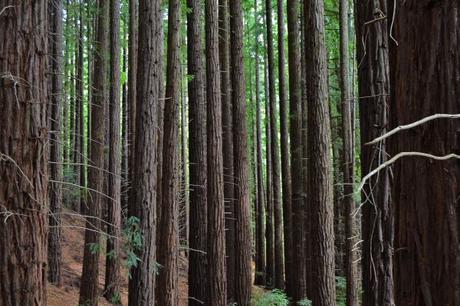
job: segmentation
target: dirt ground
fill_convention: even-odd
[[[62,224],[63,224],[62,233],[62,283],[59,287],[49,284],[48,287],[48,306],[78,306],[80,279],[82,269],[84,237],[84,221],[82,217],[72,214],[70,211],[64,210]],[[187,280],[187,263],[183,256],[180,262],[180,277],[179,284],[180,306],[187,306],[187,293],[188,289]],[[126,269],[122,269],[121,298],[123,305],[127,305],[128,291],[128,277]],[[99,276],[99,285],[102,292],[104,283],[105,265],[105,258],[101,253]],[[113,305],[101,296],[99,305],[104,306]]]

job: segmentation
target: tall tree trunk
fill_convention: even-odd
[[[232,130],[232,87],[230,73],[231,69],[229,55],[230,48],[229,13],[229,0],[219,0],[219,55],[221,67],[221,82],[222,122],[223,136],[222,134],[223,148],[224,186],[225,212],[226,236],[226,263],[227,285],[227,296],[229,302],[234,302],[235,298],[235,270],[236,266],[235,241],[235,210],[234,159],[233,137]]]
[[[306,297],[306,264],[304,222],[305,213],[304,188],[304,181],[302,159],[302,112],[301,89],[301,68],[299,64],[301,60],[300,56],[301,44],[299,26],[299,0],[288,0],[287,5],[288,39],[289,84],[290,94],[290,131],[291,167],[293,180],[292,181],[292,247],[292,263],[293,267],[290,272],[286,267],[286,291],[289,297],[292,297],[294,301],[299,301]],[[292,273],[292,278],[289,278],[289,272]]]
[[[139,13],[138,0],[129,0],[129,18],[128,51],[128,105],[129,103],[128,111],[128,128],[127,132],[128,144],[128,184],[132,189],[134,180],[133,174],[134,170],[135,162],[134,158],[135,154],[136,124],[137,90],[138,50]],[[131,200],[127,207],[129,212],[131,209],[130,204],[135,205]]]
[[[267,51],[268,65],[269,95],[268,99],[269,103],[270,130],[271,138],[271,153],[272,173],[273,195],[274,219],[274,254],[275,258],[274,261],[274,280],[273,285],[278,288],[284,289],[283,257],[282,224],[281,190],[280,185],[280,167],[279,148],[278,137],[276,100],[275,75],[275,62],[273,41],[272,6],[271,0],[266,0],[266,12],[267,34]]]
[[[266,261],[267,259],[266,268],[266,284],[268,287],[272,287],[274,283],[275,266],[274,243],[274,225],[273,218],[274,214],[273,209],[273,187],[272,180],[273,182],[271,156],[271,135],[270,126],[269,105],[268,98],[269,94],[268,75],[267,58],[265,58],[265,68],[264,66],[265,74],[265,120],[266,142],[266,173],[267,195],[266,234]]]
[[[330,155],[331,141],[328,96],[327,71],[327,55],[324,37],[324,5],[323,0],[305,0],[304,4],[306,61],[306,71],[308,110],[308,193],[310,205],[311,225],[312,271],[313,275],[312,282],[312,300],[314,306],[326,305],[331,306],[335,305],[335,276],[334,253],[333,206],[332,168]]]
[[[387,1],[381,0],[368,0],[355,3],[356,17],[357,41],[364,41],[365,44],[357,43],[357,61],[359,65],[358,75],[359,79],[361,152],[361,173],[363,178],[375,167],[387,161],[387,142],[382,142],[377,145],[370,146],[364,145],[387,131],[389,120],[389,95],[390,91],[388,47],[388,30],[387,19],[382,17],[387,15]],[[394,219],[390,193],[390,168],[386,167],[376,176],[372,177],[364,186],[362,199],[366,202],[362,207],[362,282],[363,292],[362,305],[367,306],[374,306],[394,305],[393,260]],[[365,23],[376,18],[383,18],[370,24]]]
[[[76,164],[79,168],[79,181],[75,183],[80,184],[80,188],[86,187],[85,180],[86,173],[85,168],[85,157],[87,156],[85,153],[85,142],[84,105],[83,72],[84,74],[83,65],[83,46],[84,48],[83,33],[84,29],[83,22],[83,6],[81,2],[79,5],[79,21],[78,38],[77,70],[76,89],[78,110],[77,111],[76,117],[78,121],[78,146],[75,153],[76,159],[75,157]],[[84,192],[80,191],[79,193],[79,197],[76,208],[78,212],[82,212],[82,207],[84,204]]]
[[[230,3],[230,17],[231,64],[232,93],[233,119],[234,167],[235,201],[235,251],[235,300],[238,305],[245,306],[249,306],[251,295],[251,276],[252,272],[251,261],[251,253],[252,247],[250,221],[250,207],[249,196],[248,173],[247,127],[246,118],[246,93],[244,72],[243,49],[243,18],[242,13],[241,0],[232,0]]]
[[[92,115],[91,126],[90,163],[92,167],[89,168],[89,187],[91,191],[89,198],[88,211],[88,216],[86,221],[85,242],[83,265],[83,270],[81,279],[79,303],[87,305],[97,305],[99,292],[98,282],[100,249],[100,232],[101,228],[100,223],[102,204],[105,200],[101,197],[104,192],[103,183],[104,153],[105,118],[105,108],[107,104],[107,78],[106,74],[107,68],[108,38],[109,1],[105,0],[100,0],[98,10],[99,15],[98,19],[97,36],[94,55],[95,59],[94,66],[95,72],[94,77],[91,110]]]
[[[75,32],[75,46],[74,50],[75,64],[74,71],[75,69],[75,89],[74,93],[75,97],[74,113],[74,122],[73,153],[72,167],[74,175],[75,180],[74,184],[80,185],[81,177],[81,169],[80,164],[82,159],[80,149],[81,145],[80,144],[81,139],[80,120],[81,116],[80,111],[83,97],[80,95],[80,91],[82,91],[82,79],[80,79],[80,71],[79,69],[82,58],[79,57],[80,45],[79,32],[79,25],[81,12],[80,7],[82,6],[75,6],[74,28]],[[80,209],[80,201],[81,197],[78,195],[73,204],[73,210],[79,213]],[[77,191],[80,192],[81,188]]]
[[[178,305],[178,273],[179,219],[178,187],[179,179],[179,131],[178,127],[179,123],[180,75],[180,37],[179,33],[180,21],[180,0],[170,0],[168,11],[168,40],[167,63],[167,78],[165,102],[164,116],[163,147],[162,201],[159,246],[160,244],[158,262],[162,267],[159,273],[159,277],[157,285],[157,303],[160,305],[171,306]]]
[[[284,267],[287,285],[293,281],[292,276],[292,271],[291,266],[293,262],[292,256],[293,252],[292,229],[292,206],[291,199],[292,195],[291,184],[291,170],[289,166],[289,141],[288,112],[287,105],[288,101],[287,97],[286,80],[285,48],[284,43],[284,9],[282,0],[277,0],[278,26],[278,64],[279,74],[280,120],[281,152],[282,195],[283,212],[284,244]],[[283,283],[281,283],[281,288],[284,288]]]
[[[50,90],[50,103],[51,107],[50,118],[50,178],[53,182],[50,185],[49,195],[50,203],[50,214],[49,219],[50,231],[48,237],[48,281],[59,286],[61,282],[61,229],[60,225],[62,200],[62,185],[63,176],[62,171],[61,148],[60,142],[61,130],[62,84],[63,60],[62,48],[63,40],[62,1],[58,0],[53,0],[48,3],[49,16],[50,18],[49,51],[51,55],[48,60],[51,71]]]
[[[257,175],[257,200],[256,229],[256,252],[255,285],[265,285],[265,270],[266,266],[265,249],[265,201],[263,171],[262,140],[261,111],[262,113],[260,97],[260,75],[259,52],[259,40],[260,30],[258,21],[258,13],[257,9],[258,5],[258,0],[255,0],[254,6],[256,23],[255,62],[255,73],[256,91],[255,95],[256,103],[256,153],[257,165],[256,169]]]
[[[218,306],[227,305],[225,257],[225,226],[224,191],[223,169],[222,146],[222,112],[221,95],[219,78],[220,72],[218,36],[219,35],[218,4],[218,0],[205,0],[205,9],[206,46],[207,106],[207,180],[208,216],[208,239],[207,256],[211,259],[208,263],[208,297],[212,304]]]
[[[202,53],[202,36],[201,29],[202,7],[199,1],[188,0],[187,4],[190,9],[187,16],[188,66],[188,74],[193,76],[188,85],[189,93],[189,156],[190,188],[190,228],[189,245],[191,249],[189,259],[189,276],[188,280],[189,296],[194,298],[189,300],[189,306],[199,306],[203,303],[207,304],[207,290],[206,285],[207,275],[206,271],[207,259],[206,255],[207,245],[207,200],[206,187],[207,181],[206,174],[206,119],[205,82],[204,78],[205,74]]]
[[[138,227],[143,239],[143,244],[134,250],[139,259],[137,266],[132,268],[129,286],[129,306],[149,306],[155,303],[155,272],[157,268],[156,263],[156,226],[157,220],[156,216],[157,196],[157,166],[158,112],[161,89],[160,91],[158,79],[150,76],[159,76],[162,72],[162,26],[161,1],[140,0],[139,5],[139,29],[141,29],[139,37],[137,81],[137,88],[132,89],[137,91],[136,102],[137,100],[136,136],[134,156],[133,185],[130,201],[132,205],[130,215],[136,217],[139,223]]]
[[[107,248],[104,295],[108,300],[120,303],[119,299],[120,279],[120,267],[121,247],[120,242],[121,230],[121,149],[120,128],[121,124],[120,77],[120,43],[119,39],[120,21],[120,4],[119,0],[113,0],[110,4],[110,47],[111,51],[110,68],[110,90],[109,113],[110,120],[109,135],[109,164],[108,183],[108,197],[109,195],[107,210],[107,230],[108,234],[107,243]]]
[[[48,139],[48,84],[46,76],[48,60],[48,5],[46,0],[18,2],[13,6],[11,1],[0,1],[2,12],[0,20],[0,40],[2,44],[0,51],[0,64],[2,76],[0,80],[0,204],[0,305],[10,306],[29,305],[46,305],[46,285],[48,220],[48,163],[49,155],[47,143]],[[56,107],[57,98],[61,96],[54,96],[52,105]]]
[[[393,196],[395,212],[395,305],[460,305],[460,261],[459,224],[460,212],[458,203],[459,193],[460,168],[458,160],[435,161],[429,158],[415,157],[407,157],[396,162],[394,168],[394,183]],[[394,3],[394,25],[390,43],[391,103],[391,127],[407,124],[437,113],[460,114],[458,99],[460,92],[459,76],[460,72],[460,35],[458,30],[460,26],[460,14],[458,1],[406,1]],[[452,153],[458,153],[458,144],[460,124],[458,120],[438,119],[394,136],[392,155],[402,152],[422,152],[439,156],[445,156]]]
[[[352,113],[352,95],[349,77],[349,45],[348,24],[349,20],[348,16],[349,10],[348,0],[340,0],[340,72],[341,94],[342,128],[342,137],[343,145],[342,158],[344,193],[342,202],[345,209],[345,259],[347,287],[346,293],[347,305],[352,306],[358,305],[357,277],[357,264],[354,249],[356,241],[356,228],[353,214],[355,205],[353,196],[354,188],[354,153]]]

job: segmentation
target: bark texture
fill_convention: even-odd
[[[329,115],[327,74],[327,55],[325,43],[324,20],[324,4],[322,0],[305,0],[304,5],[306,61],[306,73],[308,108],[308,192],[310,205],[311,223],[312,274],[312,300],[314,306],[335,306],[335,276],[334,253],[333,208],[332,167],[330,152],[331,148],[331,137]]]
[[[302,144],[302,118],[301,81],[301,65],[299,65],[300,59],[301,44],[298,14],[299,10],[299,0],[288,0],[287,5],[288,39],[289,84],[290,94],[289,108],[290,110],[290,132],[291,168],[293,180],[292,181],[292,223],[292,264],[296,267],[291,270],[292,278],[289,278],[289,272],[286,268],[286,291],[289,297],[292,297],[294,301],[299,301],[306,297],[306,258],[305,243],[304,222],[305,212],[303,163],[302,160],[303,155]]]
[[[3,10],[0,19],[0,75],[0,151],[0,305],[10,306],[31,305],[35,306],[46,305],[46,287],[48,216],[48,129],[48,85],[46,76],[48,60],[48,27],[47,1],[0,1],[0,6]]]
[[[91,121],[90,161],[91,166],[88,172],[88,179],[90,191],[89,201],[87,210],[88,216],[86,221],[85,242],[82,277],[81,279],[79,303],[91,306],[97,305],[99,293],[98,283],[100,249],[100,232],[101,228],[100,221],[102,208],[102,204],[105,200],[102,195],[104,192],[103,182],[105,129],[105,111],[107,103],[107,69],[108,39],[109,1],[105,0],[100,0],[98,8],[98,23],[94,54],[95,59],[94,66],[94,76],[92,88]]]
[[[155,299],[156,244],[156,226],[157,220],[156,216],[157,196],[157,173],[158,153],[156,149],[158,136],[158,110],[161,89],[160,91],[158,79],[162,73],[161,65],[162,57],[162,17],[160,7],[161,1],[140,0],[139,5],[139,29],[141,29],[139,39],[137,81],[137,94],[136,99],[137,103],[136,134],[133,175],[134,181],[130,200],[132,206],[130,215],[139,219],[139,229],[143,239],[143,244],[135,251],[140,260],[137,266],[131,269],[132,276],[129,283],[129,306],[147,306],[154,305]]]
[[[230,5],[230,27],[231,33],[230,37],[231,45],[231,64],[233,123],[234,165],[235,207],[234,205],[235,217],[235,301],[238,305],[245,306],[249,306],[251,295],[252,281],[251,276],[252,272],[251,259],[252,242],[251,237],[249,189],[248,180],[248,155],[247,140],[248,136],[246,118],[246,95],[243,53],[243,17],[241,0],[231,0]]]
[[[395,264],[394,268],[396,305],[460,305],[460,280],[459,207],[458,202],[459,194],[460,166],[458,160],[436,161],[430,159],[417,157],[408,157],[395,162],[393,198],[395,211]],[[414,1],[394,2],[394,26],[391,35],[390,53],[391,81],[391,126],[394,127],[416,121],[427,116],[439,113],[459,114],[460,110],[458,99],[460,92],[460,31],[460,10],[458,1],[424,1]],[[439,156],[443,156],[452,153],[459,154],[459,136],[460,124],[459,120],[440,119],[422,125],[394,136],[392,140],[392,155],[401,152],[423,152]]]
[[[208,243],[207,252],[208,258],[213,258],[208,263],[208,297],[211,305],[220,306],[227,305],[225,257],[225,228],[224,189],[223,170],[222,147],[222,107],[221,103],[219,50],[218,13],[218,0],[205,0],[205,9],[206,46],[207,112],[207,179],[208,215]]]
[[[387,145],[385,141],[369,147],[364,144],[385,133],[389,123],[389,96],[390,90],[388,48],[388,28],[387,19],[382,19],[366,25],[367,22],[387,16],[387,1],[381,0],[368,0],[355,2],[356,18],[356,29],[357,41],[365,42],[357,44],[357,54],[359,86],[360,125],[361,141],[361,172],[362,178],[373,169],[387,160]],[[364,201],[362,208],[362,235],[363,239],[362,252],[362,287],[363,291],[362,302],[363,306],[373,306],[394,305],[393,288],[393,245],[394,233],[393,208],[391,202],[390,186],[391,181],[390,172],[392,167],[387,167],[367,182],[363,189],[362,201]]]
[[[207,292],[206,284],[207,276],[206,269],[207,259],[206,255],[207,245],[207,200],[206,187],[207,181],[206,164],[206,119],[205,74],[203,60],[203,55],[201,25],[200,25],[203,13],[202,5],[199,1],[188,0],[187,4],[190,9],[187,16],[188,66],[188,74],[193,78],[188,82],[189,96],[189,161],[190,183],[190,228],[189,245],[191,249],[189,259],[189,276],[188,280],[189,290],[189,296],[194,298],[189,300],[189,306],[201,306],[202,302],[207,303]]]

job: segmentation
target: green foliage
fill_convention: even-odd
[[[254,306],[287,306],[289,305],[289,301],[285,293],[282,291],[278,289],[274,289],[274,290],[268,292],[264,292],[260,294],[254,294],[251,300],[251,305]]]
[[[121,296],[119,292],[117,292],[113,294],[111,298],[110,296],[110,303],[114,305],[122,305],[121,300]]]
[[[340,306],[345,306],[346,304],[346,289],[347,285],[346,280],[344,277],[337,276],[336,279],[336,297],[337,305]]]
[[[298,306],[311,306],[312,304],[311,300],[310,300],[306,298],[298,302],[297,303]]]
[[[126,254],[125,266],[127,267],[129,277],[131,278],[130,269],[137,266],[140,260],[136,253],[138,251],[142,248],[143,244],[143,239],[142,235],[140,231],[140,224],[139,226],[140,220],[136,217],[132,216],[127,219],[125,227],[123,231],[123,235],[125,239],[124,250]]]
[[[81,192],[81,187],[77,186],[80,182],[76,182],[76,176],[74,172],[74,168],[72,167],[64,167],[63,170],[63,181],[69,183],[71,183],[63,185],[62,191],[63,203],[68,206],[71,206],[78,201],[81,195],[80,190]],[[71,184],[75,184],[75,185],[76,186],[72,185]]]
[[[100,253],[101,249],[101,244],[99,243],[89,243],[87,244],[90,250],[91,254],[96,254]]]

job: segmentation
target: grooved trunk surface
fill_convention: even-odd
[[[189,254],[189,276],[188,280],[189,290],[189,296],[195,299],[189,299],[189,306],[198,306],[202,305],[200,301],[207,303],[206,281],[207,277],[206,268],[207,258],[205,253],[207,249],[207,201],[206,186],[207,182],[206,175],[206,106],[205,96],[204,69],[202,53],[202,37],[200,24],[203,10],[201,5],[198,1],[192,0],[188,0],[187,4],[190,9],[187,16],[188,64],[188,74],[194,77],[188,83],[189,93],[189,149],[190,193],[190,231],[189,242],[191,250]]]
[[[31,305],[36,306],[46,305],[46,282],[48,215],[48,115],[47,111],[48,99],[48,85],[46,76],[48,59],[47,30],[47,1],[9,1],[1,0],[0,6],[3,10],[0,19],[0,69],[2,76],[0,80],[0,214],[0,305],[11,306]]]
[[[369,146],[363,145],[385,133],[388,127],[389,103],[389,90],[388,27],[386,18],[368,25],[364,23],[387,14],[387,0],[368,0],[366,1],[357,1],[355,6],[356,14],[356,33],[358,41],[362,41],[365,36],[365,44],[357,44],[357,54],[359,86],[361,149],[361,172],[362,178],[376,167],[387,160],[386,147],[386,142],[382,142],[377,145]],[[362,235],[363,239],[362,252],[362,285],[363,289],[362,304],[366,306],[373,306],[394,305],[393,290],[393,210],[390,197],[390,168],[386,167],[376,176],[372,177],[364,187],[362,199],[366,201],[362,208]]]
[[[292,255],[292,278],[290,278],[288,269],[286,269],[286,280],[287,278],[286,291],[288,296],[292,297],[294,301],[299,301],[306,297],[306,259],[304,223],[305,213],[304,186],[304,179],[302,161],[302,112],[301,89],[301,68],[299,64],[300,60],[300,36],[298,15],[299,9],[299,0],[288,0],[287,5],[288,39],[289,88],[290,90],[290,99],[289,103],[290,113],[290,138],[291,168],[293,180],[292,181],[292,193],[291,197],[293,218],[292,219],[292,246],[293,250]]]
[[[108,46],[108,32],[109,0],[100,0],[98,8],[98,26],[96,32],[96,38],[94,55],[95,59],[94,66],[95,71],[92,88],[91,121],[91,134],[89,163],[93,166],[88,169],[88,186],[91,191],[87,211],[89,216],[86,221],[85,242],[82,277],[81,280],[79,304],[91,305],[97,305],[99,292],[98,283],[100,249],[100,232],[101,228],[100,223],[102,204],[106,200],[101,197],[104,192],[103,181],[105,130],[105,111],[107,103],[107,75],[106,77]]]
[[[460,165],[458,160],[437,161],[419,157],[408,157],[396,162],[394,166],[394,185],[393,196],[395,211],[395,305],[449,305],[460,305],[460,262],[459,225]],[[392,127],[410,123],[437,113],[460,114],[460,105],[458,99],[460,92],[460,30],[460,13],[458,1],[412,1],[395,2],[394,28],[392,36],[398,45],[391,41],[391,122]],[[422,152],[442,156],[452,153],[459,154],[459,140],[460,122],[456,119],[439,119],[393,136],[392,143],[393,154],[409,151]]]
[[[223,306],[227,304],[225,257],[225,221],[223,168],[222,149],[222,112],[220,82],[219,78],[220,72],[218,37],[219,36],[218,27],[218,0],[205,0],[206,51],[207,105],[207,168],[208,224],[208,243],[207,252],[208,258],[213,258],[208,263],[208,296],[210,305],[217,306]]]
[[[336,304],[335,297],[334,232],[333,227],[333,197],[331,151],[331,133],[330,129],[327,78],[327,57],[325,45],[324,18],[324,5],[323,0],[309,0],[304,2],[306,62],[306,71],[308,110],[308,193],[310,205],[311,223],[312,274],[312,300],[314,306],[332,306]]]
[[[157,196],[157,175],[158,153],[156,149],[158,136],[158,110],[161,96],[159,77],[162,73],[162,18],[159,0],[140,0],[139,5],[139,26],[140,32],[138,54],[139,63],[137,73],[136,137],[134,154],[133,187],[130,200],[131,204],[130,215],[139,218],[139,229],[143,239],[143,245],[135,252],[140,260],[137,266],[131,270],[132,276],[129,283],[129,306],[150,306],[155,304],[155,292],[156,248],[156,230],[157,220],[156,216]]]
[[[251,296],[252,280],[251,253],[252,247],[250,221],[250,209],[248,175],[248,160],[246,110],[246,95],[243,54],[243,18],[242,13],[241,0],[231,0],[230,4],[231,54],[231,65],[233,121],[234,163],[235,205],[235,283],[235,300],[238,306],[249,306]]]
[[[161,266],[156,290],[157,304],[167,306],[173,306],[178,305],[178,275],[179,221],[178,185],[179,179],[179,133],[178,126],[179,122],[180,74],[179,44],[180,10],[180,0],[169,0],[168,19],[168,40],[167,63],[167,78],[164,115],[162,175],[161,182],[162,186],[161,221],[159,231],[160,236],[159,243],[158,262]]]

